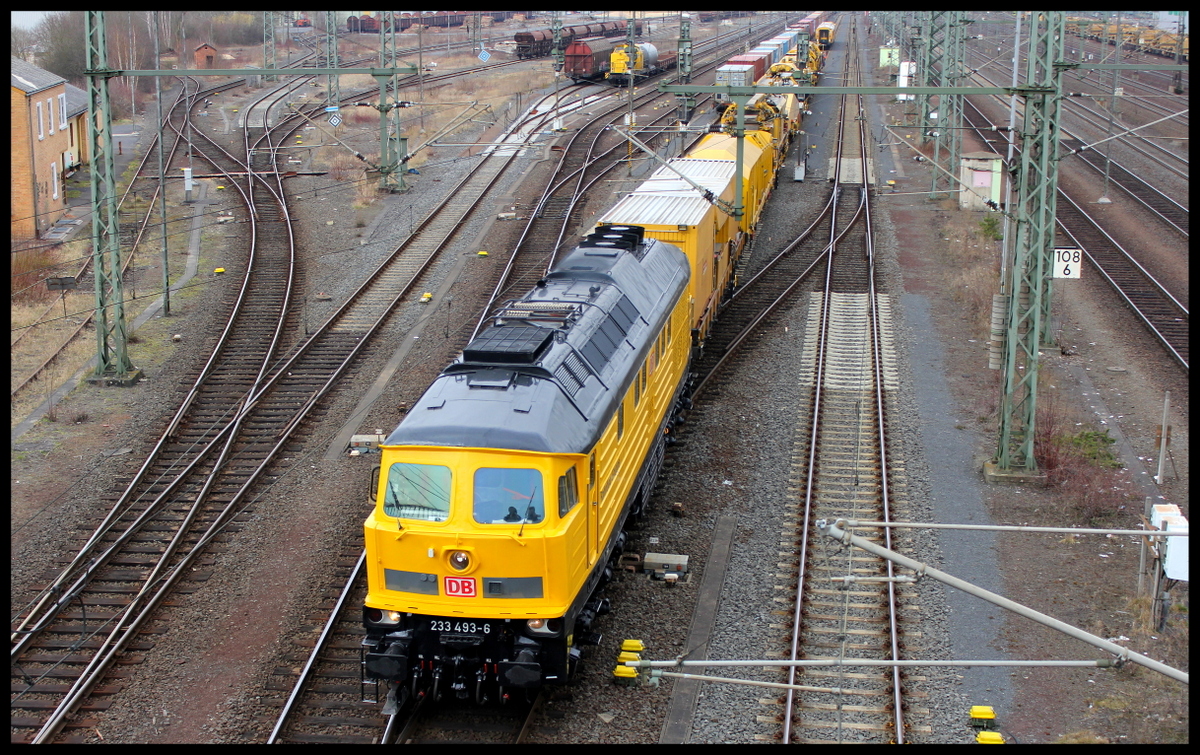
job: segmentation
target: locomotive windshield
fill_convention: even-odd
[[[476,471],[474,481],[474,520],[479,523],[502,524],[536,524],[544,519],[544,498],[541,472],[533,469],[481,468]]]
[[[445,521],[450,513],[451,470],[446,466],[409,463],[394,463],[389,467],[384,502],[384,512],[387,516],[436,522]]]

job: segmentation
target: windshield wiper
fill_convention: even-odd
[[[530,502],[525,512],[518,534],[519,538],[523,533],[523,528],[526,522],[530,521],[530,515],[532,514],[536,515],[536,511],[534,505],[534,496],[536,493],[537,486],[536,482],[529,497]]]

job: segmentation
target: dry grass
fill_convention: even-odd
[[[1121,469],[1109,447],[1114,442],[1106,432],[1097,428],[1065,409],[1053,393],[1042,389],[1039,393],[1035,447],[1038,466],[1047,476],[1047,485],[1057,489],[1063,501],[1081,524],[1098,525],[1115,516],[1136,501],[1135,488],[1126,469]]]
[[[377,182],[370,180],[366,170],[360,170],[356,178],[354,201],[352,201],[352,208],[358,209],[365,208],[377,202],[379,197],[377,186]]]
[[[981,221],[988,215],[975,211],[961,211],[956,209],[956,200],[945,200],[943,205],[950,217],[940,230],[944,248],[946,261],[953,272],[949,277],[954,297],[963,307],[969,322],[980,337],[986,338],[990,329],[992,298],[999,290],[1000,244],[988,237],[981,227]]]
[[[76,273],[90,246],[88,241],[78,240],[58,246],[47,246],[40,241],[29,250],[13,252],[12,295],[10,305],[10,391],[34,372],[94,309],[94,294],[89,287],[66,292],[50,292],[42,281],[47,277]],[[9,402],[13,422],[26,415],[85,360],[96,349],[92,330],[86,330],[44,373],[42,377]],[[26,326],[41,322],[31,332]]]

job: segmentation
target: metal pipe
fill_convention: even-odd
[[[877,545],[866,539],[852,535],[826,520],[817,521],[818,530],[838,541],[855,546],[913,570],[920,576],[929,576],[939,581],[1033,620],[1112,653],[1120,659],[1134,662],[1185,683],[1189,681],[1189,674],[1179,670],[1063,622],[941,571]]]
[[[990,667],[1019,666],[1075,667],[1114,667],[1117,662],[1110,659],[1076,660],[1003,660],[999,659],[953,660],[910,659],[902,660],[847,658],[829,658],[824,659],[790,660],[767,659],[757,660],[683,660],[679,659],[659,661],[647,660],[633,660],[623,662],[626,667],[658,669],[686,666],[713,667],[828,667],[833,666],[912,667],[986,666]]]
[[[1034,532],[1084,534],[1108,534],[1122,536],[1188,536],[1188,532],[1170,532],[1150,530],[1097,529],[1087,528],[1052,527],[997,525],[974,525],[919,522],[891,522],[865,521],[839,518],[834,520],[835,525],[842,524],[849,528],[860,527],[891,527],[969,530]]]
[[[665,671],[657,668],[651,671],[650,678],[664,677],[763,687],[796,691],[843,695],[861,694],[862,690],[853,688],[827,687],[744,679],[728,677]],[[1103,659],[1094,661],[1038,661],[1020,662],[1016,661],[1002,662],[962,662],[962,665],[1028,665],[1087,667],[1110,667],[1115,665],[1114,661]],[[877,661],[873,665],[886,665],[905,662]],[[930,665],[929,662],[914,661],[906,664],[910,665]],[[818,666],[820,662],[796,662]],[[945,662],[938,665],[951,665],[959,662]],[[631,661],[625,665],[633,665],[637,662]]]

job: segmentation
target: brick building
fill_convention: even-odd
[[[67,83],[64,78],[12,56],[10,112],[11,123],[10,230],[12,238],[40,238],[67,209],[64,180],[86,162],[90,153],[86,131],[87,97],[84,91]]]
[[[194,61],[195,69],[214,69],[219,68],[219,55],[217,49],[209,44],[205,43],[197,47],[194,52]]]

